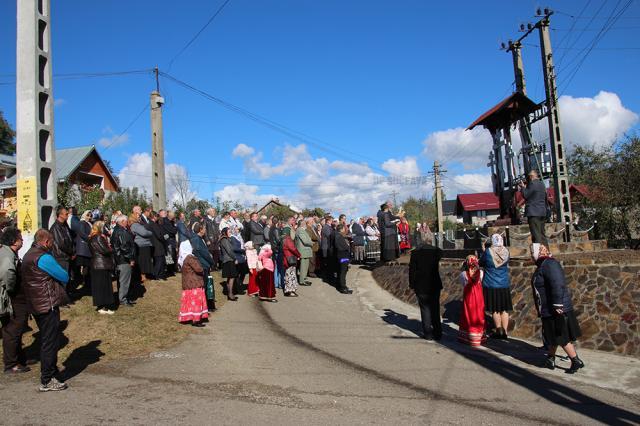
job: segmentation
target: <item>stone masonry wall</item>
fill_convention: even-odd
[[[580,347],[599,350],[640,357],[640,262],[634,261],[630,264],[604,259],[599,260],[595,258],[559,259],[563,265],[577,316],[581,326],[583,335],[579,340]],[[535,267],[531,261],[510,260],[510,270],[513,307],[509,329],[509,335],[535,340],[541,336],[541,324],[535,309],[530,283]],[[441,298],[443,316],[457,323],[462,295],[462,287],[458,280],[460,273],[461,259],[444,259],[441,263],[441,276],[444,287]],[[372,273],[379,285],[397,297],[409,303],[416,304],[415,294],[408,286],[408,264],[394,264],[377,267]]]

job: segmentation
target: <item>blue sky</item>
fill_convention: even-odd
[[[125,1],[89,2],[78,0],[52,0],[53,74],[103,72],[144,69],[158,65],[160,69],[215,96],[328,143],[328,151],[272,131],[161,78],[160,85],[167,102],[164,112],[166,160],[179,175],[187,169],[195,192],[208,199],[216,194],[259,203],[274,195],[300,206],[314,204],[361,214],[396,190],[403,196],[431,194],[430,185],[409,185],[403,181],[381,184],[375,179],[390,174],[426,175],[434,159],[447,160],[446,194],[488,190],[486,158],[489,149],[488,132],[463,133],[459,130],[510,92],[513,79],[510,56],[498,49],[500,42],[518,36],[517,28],[521,22],[532,22],[537,2],[483,2],[369,1],[231,0],[222,13],[168,69],[169,61],[205,23],[223,1]],[[585,18],[574,19],[587,3],[582,1],[550,1],[543,5],[560,10],[552,19],[552,42],[565,50],[557,49],[560,93],[566,95],[567,137],[580,144],[603,144],[625,131],[637,129],[640,97],[637,73],[640,66],[640,2],[635,1],[590,54],[567,88],[566,82],[574,56],[592,40],[618,2],[593,1],[584,11]],[[146,159],[142,154],[151,148],[148,111],[109,149],[103,148],[104,141],[120,134],[145,106],[156,83],[150,74],[54,81],[56,147],[61,148],[94,143],[119,172],[124,170],[123,181],[130,185],[145,185]],[[0,1],[0,82],[10,82],[15,71],[15,1]],[[524,52],[529,94],[536,102],[543,99],[539,50],[527,45]],[[13,85],[0,86],[0,110],[15,124],[15,95]],[[526,43],[539,44],[536,34]]]

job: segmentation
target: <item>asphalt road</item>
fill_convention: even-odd
[[[588,365],[582,377],[568,376],[559,371],[550,372],[536,367],[540,355],[530,343],[514,341],[492,345],[491,349],[474,350],[455,343],[455,330],[449,326],[441,344],[425,342],[415,336],[417,310],[396,300],[374,284],[368,271],[353,267],[348,278],[357,292],[345,296],[316,279],[312,287],[301,287],[299,298],[282,298],[274,305],[243,297],[236,303],[229,303],[213,317],[210,326],[173,349],[152,354],[147,358],[103,365],[98,363],[74,372],[66,392],[38,394],[35,383],[10,378],[0,381],[0,424],[90,424],[105,423],[128,424],[430,424],[640,424],[639,362],[620,357],[582,354]]]

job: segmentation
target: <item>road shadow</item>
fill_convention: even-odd
[[[457,331],[447,324],[443,322],[443,337],[439,344],[444,347],[488,370],[514,383],[527,389],[550,402],[568,409],[597,421],[612,425],[630,425],[640,423],[640,415],[621,408],[616,407],[585,394],[567,385],[556,382],[500,358],[497,354],[490,351],[474,349],[457,341]],[[540,366],[545,353],[534,346],[516,339],[510,339],[506,341],[491,341],[486,347],[500,354],[507,355],[533,366]],[[421,321],[412,319],[391,309],[385,309],[381,320],[420,336]]]
[[[85,345],[74,349],[63,363],[64,369],[62,373],[62,380],[65,381],[74,377],[81,373],[90,365],[98,362],[104,354],[98,347],[101,343],[101,340],[94,340]]]

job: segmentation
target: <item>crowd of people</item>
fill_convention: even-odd
[[[348,221],[346,215],[317,217],[296,214],[283,218],[233,210],[219,214],[213,207],[203,213],[196,209],[187,219],[186,214],[135,206],[128,216],[119,211],[105,215],[96,209],[78,215],[74,208],[59,207],[56,211],[56,220],[50,229],[39,229],[34,236],[34,242],[22,259],[18,255],[23,243],[22,235],[15,226],[4,227],[0,237],[0,317],[2,323],[5,373],[27,372],[33,360],[27,360],[22,348],[22,337],[30,314],[35,319],[41,338],[41,391],[62,390],[68,386],[58,378],[57,361],[60,307],[67,306],[82,294],[90,294],[97,313],[112,316],[119,307],[133,308],[147,280],[162,280],[181,271],[182,289],[178,321],[198,327],[204,327],[210,312],[216,310],[216,287],[212,272],[220,270],[222,292],[229,301],[236,301],[241,293],[271,304],[277,302],[278,289],[286,297],[299,297],[299,286],[311,286],[310,277],[320,277],[342,294],[352,294],[347,282],[348,265],[393,261],[404,251],[411,250],[409,282],[416,294],[422,317],[424,338],[439,340],[442,335],[439,300],[442,287],[438,266],[443,251],[433,246],[433,235],[427,224],[416,224],[413,235],[403,211],[393,214],[393,204],[385,202],[375,217],[363,217]],[[495,234],[480,257],[470,256],[465,261],[461,278],[464,287],[459,339],[473,346],[481,345],[486,338],[485,312],[490,312],[495,326],[491,338],[506,339],[512,307],[508,267],[509,253],[500,235]],[[573,372],[583,366],[571,342],[581,335],[561,267],[544,244],[535,243],[531,251],[538,267],[533,279],[534,296],[543,324],[543,338],[549,350],[548,367],[554,368],[556,346],[561,346],[571,358]],[[117,292],[114,296],[113,280],[117,283]]]
[[[480,256],[470,255],[463,262],[459,279],[463,288],[462,305],[459,318],[458,341],[476,348],[488,338],[508,340],[509,314],[513,309],[509,268],[510,255],[501,235],[496,233],[486,241]],[[531,285],[535,306],[542,323],[542,338],[547,354],[544,366],[554,370],[557,347],[562,347],[572,363],[566,372],[572,374],[585,366],[578,356],[573,343],[581,336],[581,330],[572,304],[571,293],[567,286],[562,266],[552,255],[547,246],[534,242],[530,248],[532,259],[536,266]],[[426,242],[411,252],[409,275],[409,284],[414,291],[420,308],[423,338],[427,340],[441,340],[443,333],[440,312],[440,295],[443,288],[439,270],[439,263],[444,251]]]

